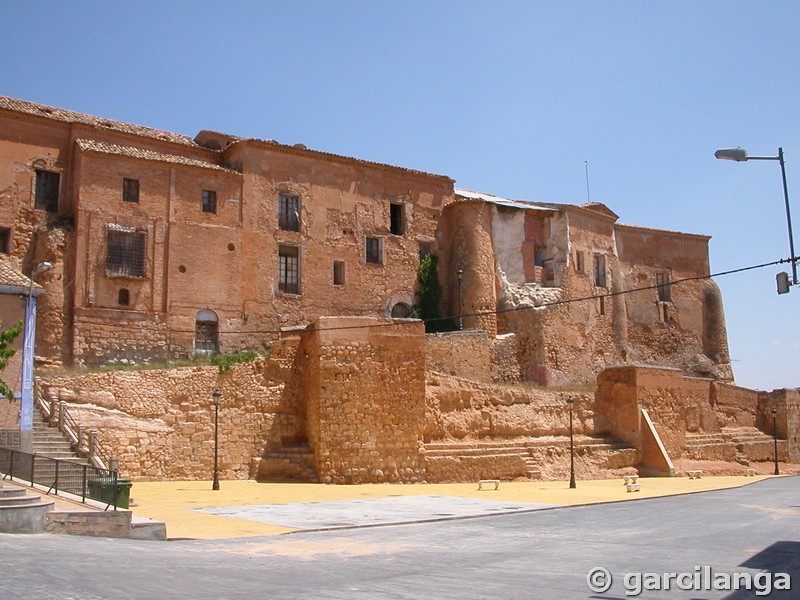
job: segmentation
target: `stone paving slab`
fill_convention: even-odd
[[[498,500],[487,500],[428,495],[418,495],[354,500],[298,503],[279,505],[259,505],[215,507],[196,509],[204,513],[288,527],[300,530],[322,530],[428,521],[492,515],[551,508],[558,505],[539,503],[523,503]]]

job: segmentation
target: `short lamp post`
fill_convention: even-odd
[[[774,475],[779,475],[778,454],[777,431],[777,412],[778,412],[776,407],[772,407],[771,412],[773,423],[774,454]]]
[[[571,394],[567,399],[567,403],[569,407],[569,426],[570,448],[570,478],[569,489],[576,489],[576,485],[574,461],[574,451],[573,428],[573,414],[574,404],[575,400]]]
[[[462,306],[462,283],[464,272],[461,268],[457,271],[458,291],[458,329],[461,330],[463,329],[463,319],[462,315],[463,311]]]
[[[215,389],[212,393],[215,417],[214,424],[214,453],[213,476],[212,490],[220,490],[218,464],[218,435],[219,413],[219,406],[221,395],[222,395],[220,389]]]
[[[716,159],[730,160],[740,162],[751,160],[765,160],[778,161],[780,165],[782,180],[787,224],[789,241],[789,247],[791,256],[792,278],[792,285],[798,286],[797,265],[798,258],[795,253],[793,237],[793,232],[785,168],[784,155],[782,147],[779,147],[777,156],[749,156],[746,149],[738,147],[717,150],[714,155]],[[783,293],[788,292],[788,286],[783,289],[779,282],[779,293]],[[785,281],[786,275],[782,274]]]

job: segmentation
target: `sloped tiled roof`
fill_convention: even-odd
[[[31,287],[31,279],[23,274],[14,263],[13,259],[6,256],[0,256],[0,288],[19,288],[19,291],[28,291]],[[44,290],[39,284],[33,283],[33,287],[34,295]]]
[[[199,147],[192,138],[179,134],[136,125],[80,113],[68,110],[3,96],[0,96],[0,110],[5,109],[52,120],[69,123],[78,123],[160,140],[195,147]]]
[[[196,159],[128,146],[122,146],[114,144],[92,140],[78,139],[76,143],[81,151],[88,152],[92,152],[138,159],[156,161],[215,170],[230,173],[238,173],[215,164],[197,159]]]

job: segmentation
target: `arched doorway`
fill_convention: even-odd
[[[219,349],[218,336],[218,317],[214,311],[207,309],[199,310],[196,316],[194,354],[209,355],[217,353]]]
[[[402,302],[398,302],[392,307],[391,312],[391,318],[409,318],[411,310],[408,304]]]

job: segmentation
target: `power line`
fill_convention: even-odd
[[[398,327],[412,324],[416,325],[420,321],[427,323],[440,322],[458,318],[490,316],[514,312],[518,312],[588,301],[594,301],[600,298],[608,298],[673,286],[692,281],[700,281],[759,269],[784,263],[791,262],[791,259],[781,259],[775,261],[704,275],[688,277],[664,283],[645,286],[624,290],[574,298],[555,300],[531,306],[529,305],[511,308],[483,311],[459,315],[453,315],[421,320],[394,320],[388,323],[380,323],[337,326],[323,329],[326,331],[338,331],[376,328],[393,326]],[[285,333],[285,329],[257,329],[255,330],[233,330],[219,331],[219,334],[232,335],[250,335],[277,334]],[[195,333],[194,329],[189,330],[175,329],[169,328],[169,333]]]

